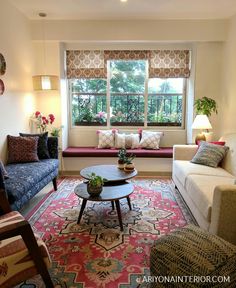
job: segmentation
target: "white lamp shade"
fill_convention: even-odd
[[[211,123],[210,122],[207,116],[205,115],[196,115],[196,119],[195,117],[193,124],[192,125],[192,129],[212,129]]]
[[[46,90],[58,90],[58,76],[52,75],[35,75],[37,76],[33,76],[33,87],[35,91]]]

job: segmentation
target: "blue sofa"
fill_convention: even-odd
[[[19,210],[35,195],[51,181],[53,182],[54,190],[57,190],[57,183],[56,181],[58,174],[59,163],[58,158],[58,137],[48,137],[48,147],[50,159],[44,159],[37,162],[10,164],[4,166],[7,172],[9,177],[8,179],[4,179],[3,175],[0,174],[0,192],[6,196],[12,210]]]

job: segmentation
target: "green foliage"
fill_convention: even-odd
[[[104,181],[105,182],[109,181],[105,178],[100,177],[102,176],[96,175],[94,172],[88,175],[89,179],[89,182],[88,182],[90,186],[95,187],[99,187],[104,185]]]
[[[209,117],[214,111],[217,115],[218,111],[217,110],[217,105],[215,100],[211,98],[205,97],[204,97],[200,99],[196,99],[194,103],[194,106],[196,110],[196,114],[201,114],[205,115]]]
[[[128,156],[127,155],[125,162],[127,164],[132,164],[133,159],[137,156],[133,154],[132,154]]]
[[[53,127],[50,134],[52,135],[50,136],[59,137],[60,137],[60,133],[63,127],[64,126],[59,126],[61,127]]]
[[[121,148],[118,153],[118,156],[119,160],[123,162],[124,164],[126,162],[127,152],[125,148]]]

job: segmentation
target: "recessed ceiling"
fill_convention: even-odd
[[[39,19],[38,14],[39,12],[43,12],[47,13],[49,19],[62,19],[66,20],[73,19],[99,20],[146,19],[217,19],[228,18],[236,14],[236,0],[127,0],[127,2],[122,2],[119,0],[9,0],[30,19]]]

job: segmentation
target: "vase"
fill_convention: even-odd
[[[89,182],[87,185],[87,191],[91,196],[96,197],[94,196],[99,196],[101,193],[103,189],[103,186],[93,186],[89,185]]]
[[[134,171],[135,168],[133,163],[126,163],[124,166],[124,171],[126,172],[130,172]]]
[[[118,164],[117,165],[119,169],[123,170],[125,165],[124,161],[120,160],[118,160]]]

